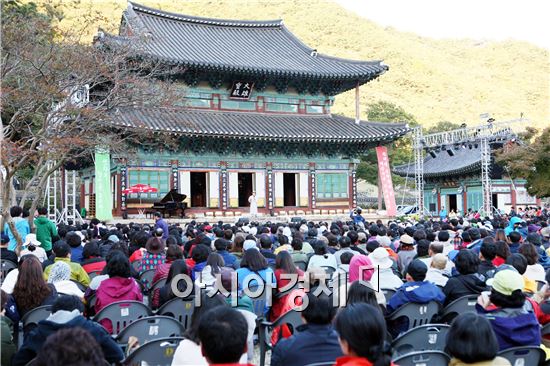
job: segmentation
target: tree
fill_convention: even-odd
[[[139,131],[122,135],[104,123],[117,108],[143,103],[167,103],[171,96],[168,83],[153,83],[157,78],[171,71],[153,63],[135,57],[130,45],[99,42],[92,44],[83,44],[80,39],[84,29],[97,20],[96,15],[91,12],[81,16],[81,29],[61,30],[57,25],[62,16],[55,6],[47,6],[42,14],[33,3],[23,4],[16,0],[3,1],[2,14],[2,47],[1,70],[2,84],[0,130],[2,180],[0,185],[2,202],[2,217],[8,224],[20,245],[21,241],[9,212],[9,203],[14,195],[13,178],[25,170],[31,169],[32,175],[25,190],[29,191],[31,186],[36,185],[36,194],[31,203],[29,222],[32,226],[32,216],[40,201],[49,176],[57,169],[69,162],[78,162],[91,154],[98,145],[110,147],[114,151],[125,148],[127,143],[141,140]]]
[[[407,112],[402,108],[389,102],[383,101],[379,101],[368,106],[367,116],[369,121],[384,122],[403,122],[408,123],[410,127],[418,126],[418,123],[413,115]],[[363,179],[370,183],[377,185],[377,176],[378,172],[377,163],[377,158],[374,151],[361,156],[359,165],[357,169],[357,177]],[[389,148],[389,154],[392,165],[398,165],[408,163],[412,155],[411,143],[409,138],[405,136],[399,140],[395,141]],[[401,180],[400,176],[394,179]]]
[[[460,124],[448,121],[439,121],[436,125],[432,126],[425,131],[424,134],[430,134],[440,132],[446,132],[461,128]]]
[[[496,152],[496,162],[506,168],[512,178],[522,178],[527,180],[526,188],[529,194],[541,198],[550,196],[550,156],[550,127],[545,128],[540,134],[537,129],[530,127],[526,127],[526,132],[519,135],[521,143],[509,142]]]

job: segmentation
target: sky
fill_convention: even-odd
[[[479,40],[502,40],[511,39],[527,41],[543,48],[550,49],[550,0],[397,0],[335,0],[336,2],[366,18],[384,26],[390,26],[398,30],[412,32],[420,35],[438,39],[445,38],[469,38]]]

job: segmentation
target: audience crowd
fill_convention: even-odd
[[[332,363],[336,365],[395,365],[391,342],[412,327],[406,318],[392,316],[409,304],[437,303],[441,309],[466,296],[478,298],[474,312],[467,312],[448,318],[437,312],[430,322],[451,324],[444,349],[452,365],[510,365],[496,353],[518,346],[536,346],[545,351],[549,340],[541,336],[541,327],[550,322],[550,218],[546,209],[515,211],[491,219],[480,217],[445,217],[415,221],[366,222],[359,209],[352,212],[349,219],[329,222],[298,222],[284,223],[238,221],[234,224],[198,222],[171,225],[156,212],[154,224],[126,224],[106,225],[95,218],[84,224],[54,225],[47,217],[45,209],[39,209],[32,229],[19,206],[9,209],[23,243],[19,245],[7,224],[1,236],[2,270],[6,261],[13,262],[10,271],[2,271],[1,316],[2,365],[24,365],[33,360],[33,364],[56,365],[118,363],[140,345],[140,333],[123,349],[112,335],[117,333],[110,318],[95,322],[92,317],[113,303],[120,301],[140,301],[155,311],[175,298],[200,299],[172,359],[172,365],[245,364],[254,363],[254,342],[257,316],[273,322],[291,310],[299,310],[303,324],[294,328],[287,324],[274,328],[271,337],[273,366],[299,366],[318,363]],[[20,320],[42,305],[51,305],[51,314],[45,319],[19,330]],[[270,292],[265,307],[255,310],[253,291],[263,286]],[[189,281],[180,280],[182,275],[188,276]]]

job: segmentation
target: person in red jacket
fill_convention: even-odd
[[[371,305],[364,303],[355,303],[341,309],[336,317],[334,325],[339,335],[339,341],[344,357],[339,357],[336,361],[335,366],[395,366],[391,361],[391,347],[389,343],[384,340],[387,332],[385,321],[380,311]]]
[[[105,307],[112,303],[119,301],[128,300],[143,301],[143,296],[140,287],[136,281],[130,275],[130,264],[128,258],[121,252],[119,253],[115,251],[112,255],[105,269],[109,278],[102,281],[96,292],[97,298],[95,306],[96,315]],[[99,322],[111,335],[113,332],[111,320],[105,319]]]
[[[85,271],[89,274],[89,273],[98,271],[102,271],[106,265],[105,259],[101,257],[100,252],[99,245],[95,242],[89,242],[84,246],[83,251],[83,257],[84,261],[82,262],[82,266]]]

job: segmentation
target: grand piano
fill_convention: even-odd
[[[179,210],[181,210],[180,218],[184,218],[184,211],[187,207],[187,203],[182,202],[188,197],[183,194],[178,193],[177,189],[172,189],[166,194],[162,200],[153,204],[152,210],[160,212],[165,217],[167,213],[170,217]]]

